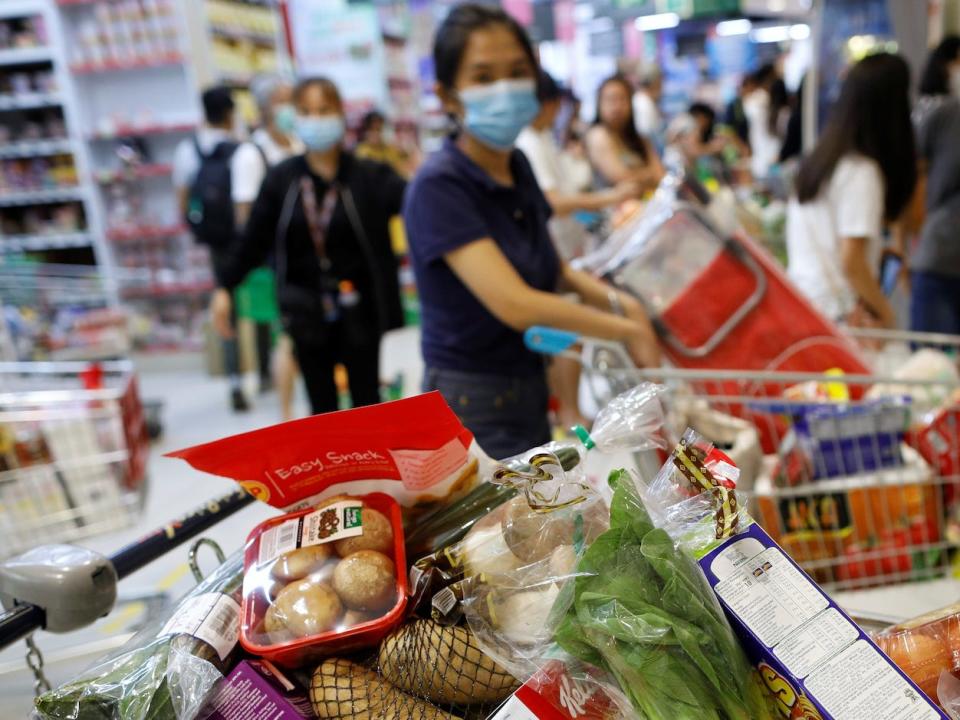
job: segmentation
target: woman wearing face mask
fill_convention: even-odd
[[[947,36],[931,54],[922,76],[920,87],[921,97],[914,115],[917,132],[926,218],[919,239],[910,256],[911,330],[919,331],[960,334],[960,245],[957,241],[957,229],[960,225],[960,139],[960,36]]]
[[[550,440],[547,412],[548,395],[543,358],[525,348],[522,333],[533,325],[553,326],[625,343],[633,358],[643,366],[660,362],[653,331],[638,302],[558,260],[546,226],[551,210],[524,155],[512,147],[521,131],[538,113],[535,83],[538,67],[531,45],[523,29],[499,8],[467,4],[455,7],[438,30],[433,48],[438,92],[447,113],[457,120],[459,130],[423,166],[408,191],[404,216],[422,307],[422,348],[426,367],[425,390],[439,390],[490,456],[503,458]],[[579,295],[584,304],[572,303],[557,293],[562,289]]]
[[[588,157],[594,169],[595,186],[599,189],[613,186],[626,182],[636,183],[643,190],[654,190],[664,175],[663,167],[652,144],[638,134],[636,129],[632,103],[632,89],[627,79],[617,75],[607,79],[601,84],[597,94],[597,118],[585,138]]]
[[[284,326],[291,339],[304,378],[313,414],[337,410],[338,398],[332,370],[340,362],[348,371],[351,397],[355,407],[379,402],[379,348],[382,332],[402,324],[396,262],[390,246],[388,223],[400,210],[406,183],[389,166],[356,158],[342,147],[345,127],[343,102],[335,85],[323,77],[301,81],[294,90],[295,132],[306,148],[305,154],[286,160],[269,171],[254,205],[240,245],[211,301],[212,320],[220,333],[229,333],[230,290],[273,251],[277,276],[277,295]]]

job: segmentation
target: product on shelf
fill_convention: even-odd
[[[16,17],[0,19],[0,49],[30,48],[47,46],[48,42],[46,28],[43,17],[39,15],[24,17]]]
[[[96,66],[127,63],[165,57],[179,52],[178,25],[172,0],[120,0],[112,3],[105,0],[94,5],[92,14],[80,22],[77,29],[77,41],[74,46],[75,55],[73,61],[81,65]]]

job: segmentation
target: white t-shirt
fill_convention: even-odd
[[[555,192],[560,195],[571,195],[579,192],[572,175],[567,172],[561,152],[549,128],[541,131],[528,126],[521,133],[516,142],[516,147],[522,151],[529,161],[540,188],[544,193]],[[587,236],[585,228],[572,216],[555,216],[550,219],[549,225],[557,251],[567,261],[584,253]]]
[[[880,255],[885,193],[882,173],[875,161],[859,155],[847,155],[839,161],[831,178],[822,185],[820,195],[811,201],[801,205],[795,197],[790,200],[787,213],[787,246],[789,261],[788,275],[819,309],[833,320],[845,317],[855,306],[857,297],[842,271],[840,251],[841,239],[846,237],[869,238],[868,259],[872,267],[878,267]]]
[[[294,156],[304,154],[305,148],[300,139],[294,136],[290,136],[290,147],[284,147],[276,143],[268,131],[264,128],[259,128],[252,133],[251,138],[252,142],[262,150],[270,167],[277,165],[287,159]]]
[[[656,134],[660,130],[661,124],[661,119],[659,111],[656,104],[651,96],[645,90],[640,90],[634,93],[632,102],[635,125],[637,132],[646,137]]]
[[[744,113],[749,123],[749,137],[751,152],[751,168],[753,176],[759,179],[767,177],[772,166],[778,162],[783,140],[776,134],[770,132],[769,124],[770,110],[770,96],[766,90],[760,89],[754,91],[744,98],[743,103]]]
[[[231,193],[234,203],[251,203],[257,198],[265,172],[263,159],[259,151],[248,141],[239,145],[231,158]],[[190,186],[200,168],[201,160],[197,153],[194,138],[186,138],[178,144],[174,154],[172,176],[174,186],[179,189]],[[216,128],[203,127],[197,132],[196,141],[203,153],[209,153],[220,143],[233,140],[233,136],[228,131]]]

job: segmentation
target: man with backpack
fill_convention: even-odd
[[[177,191],[181,214],[185,219],[196,242],[209,248],[214,274],[218,284],[222,269],[226,264],[259,190],[263,175],[261,154],[251,143],[239,141],[235,128],[235,105],[228,87],[213,87],[202,94],[205,123],[193,138],[183,139],[175,152],[173,166],[173,182]],[[241,412],[249,409],[241,384],[238,346],[235,336],[223,341],[224,364],[230,382],[231,402],[234,411]]]

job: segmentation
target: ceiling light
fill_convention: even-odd
[[[719,22],[716,26],[716,34],[722,37],[748,34],[752,28],[752,24],[750,20],[746,19],[738,19]]]
[[[767,43],[784,42],[790,39],[790,26],[783,25],[781,26],[771,26],[752,29],[751,38],[755,43]]]
[[[811,33],[810,26],[806,24],[795,24],[790,27],[789,33],[791,40],[804,40],[810,37]]]
[[[582,23],[591,20],[595,15],[595,13],[593,5],[588,3],[581,3],[574,6],[574,18],[576,22]]]
[[[636,29],[642,31],[652,31],[671,28],[678,26],[680,21],[679,15],[675,13],[662,13],[658,14],[636,17],[635,24]]]

